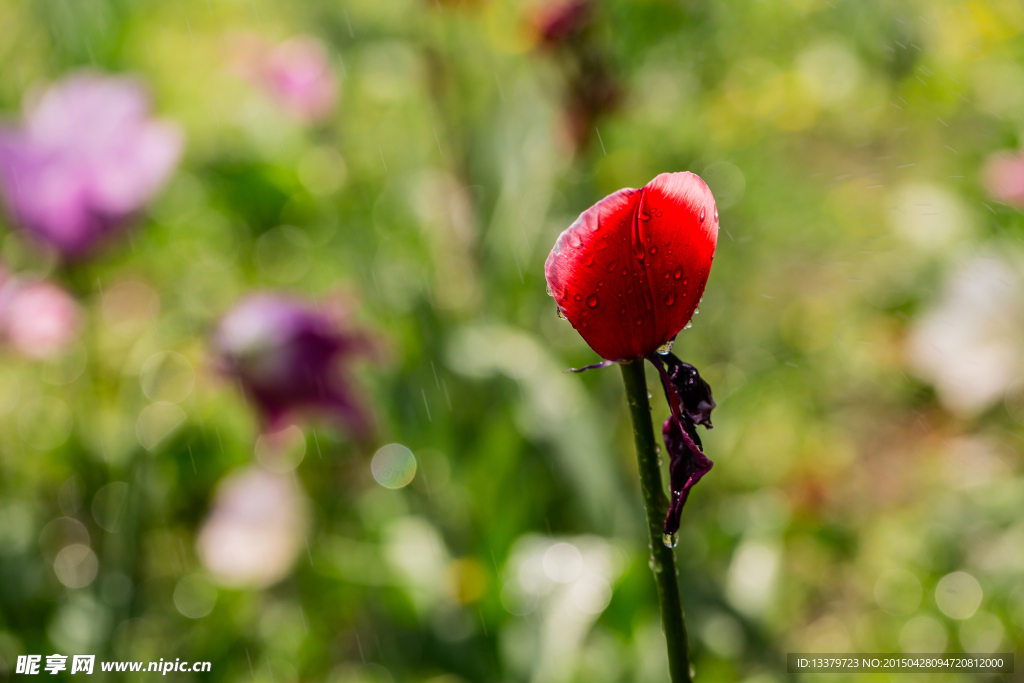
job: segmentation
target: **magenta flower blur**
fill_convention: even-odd
[[[38,241],[50,246],[67,259],[80,258],[112,234],[128,226],[132,217],[149,202],[166,182],[180,159],[184,137],[177,125],[150,117],[150,102],[145,88],[135,79],[81,71],[48,88],[39,100],[26,103],[22,125],[17,128],[0,128],[0,191],[12,222]]]
[[[363,437],[370,431],[371,421],[355,399],[343,366],[355,356],[368,355],[372,350],[368,337],[347,329],[341,316],[318,311],[313,304],[300,299],[278,294],[262,293],[248,296],[224,316],[216,329],[213,340],[222,370],[236,378],[247,395],[258,407],[269,431],[278,431],[299,413],[310,411],[329,415],[348,426],[357,436]]]
[[[326,49],[322,42],[310,36],[296,36],[276,46],[271,45],[261,37],[250,34],[241,34],[234,37],[232,48],[233,70],[262,89],[270,99],[294,119],[306,123],[322,120],[333,112],[338,97],[336,76]]]

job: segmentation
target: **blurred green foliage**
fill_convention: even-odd
[[[189,145],[179,172],[135,232],[88,263],[58,268],[7,226],[1,249],[8,268],[61,280],[83,305],[87,322],[74,352],[49,362],[31,362],[5,351],[0,371],[0,672],[12,671],[17,654],[96,653],[101,660],[209,659],[210,674],[175,674],[179,679],[295,681],[664,681],[664,649],[649,570],[632,446],[618,372],[561,373],[597,359],[545,297],[542,264],[558,233],[601,196],[666,171],[691,170],[705,177],[718,198],[723,231],[700,314],[676,342],[676,353],[702,370],[720,403],[704,445],[716,465],[689,498],[677,553],[698,681],[782,681],[785,652],[1013,651],[1024,643],[1024,479],[1022,459],[1024,324],[1020,296],[1004,298],[988,318],[970,306],[958,322],[983,335],[969,357],[950,355],[937,365],[918,358],[932,343],[925,320],[964,283],[955,274],[978,258],[1006,263],[1012,277],[1024,261],[1024,217],[988,197],[978,174],[990,153],[1018,146],[1024,118],[1024,8],[1014,0],[696,2],[613,0],[598,3],[591,41],[605,54],[624,96],[580,149],[566,135],[561,57],[534,47],[527,24],[536,8],[512,2],[182,0],[173,2],[0,0],[0,104],[12,119],[34,86],[80,68],[139,74],[153,91],[156,111],[184,125]],[[327,422],[305,424],[304,459],[287,474],[310,513],[286,578],[264,589],[222,586],[197,555],[197,537],[224,476],[255,463],[260,426],[238,390],[213,367],[205,334],[238,297],[253,289],[281,289],[317,299],[342,294],[357,303],[354,320],[380,338],[384,357],[358,368],[359,399],[377,416],[376,442],[360,446]],[[324,40],[339,82],[340,102],[328,120],[301,126],[228,68],[231,38],[242,31],[276,42],[304,33]],[[390,442],[412,448],[419,466],[411,485],[393,491],[375,483],[370,466],[375,449]],[[183,399],[145,391],[166,350],[181,354],[194,385]],[[95,554],[78,562],[60,579],[56,556],[72,543]],[[957,383],[991,377],[979,401],[959,402]]]

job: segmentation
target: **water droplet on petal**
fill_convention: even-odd
[[[683,286],[688,285],[688,278],[684,278],[682,281]]]
[[[587,305],[591,308],[596,308],[599,303],[598,298],[596,294],[592,294],[587,297],[586,301]]]
[[[582,245],[582,241],[580,237],[574,232],[570,234],[568,240],[570,245],[574,248],[579,249]]]
[[[660,574],[663,570],[661,563],[656,560],[653,554],[649,557],[649,566],[652,571],[657,574]]]
[[[588,267],[592,266],[594,259],[594,253],[588,253],[583,257],[583,261],[584,265]]]
[[[610,273],[614,271],[617,266],[617,264],[615,261],[611,261],[606,267],[606,271]]]
[[[651,246],[649,252],[653,255],[657,253],[657,247],[655,246]]]
[[[671,339],[664,344],[659,347],[656,351],[659,355],[668,355],[671,351],[673,347],[675,339]]]
[[[688,322],[685,327],[684,329],[688,329],[692,328],[692,322]]]
[[[576,301],[580,301],[582,300],[582,296],[580,294],[577,294],[573,296]]]
[[[700,222],[703,223],[705,219],[706,215],[706,210],[702,207],[699,217]]]
[[[626,313],[626,309],[625,308],[621,308],[620,311],[620,315],[624,315]]]
[[[675,292],[671,291],[664,297],[664,302],[666,306],[671,306],[675,304],[676,298]]]
[[[556,308],[556,313],[558,317],[562,320],[567,320],[566,316],[561,309],[562,308]]]
[[[681,266],[677,267],[673,274],[673,277],[678,280],[678,279],[682,278],[683,273],[682,270]]]
[[[639,318],[638,317],[635,321],[635,325],[637,326],[641,326],[642,324],[642,320]]]
[[[678,534],[663,534],[662,542],[665,547],[671,548],[675,548],[678,543]]]
[[[549,284],[546,288],[546,291],[547,295],[553,297],[554,295],[550,286]]]

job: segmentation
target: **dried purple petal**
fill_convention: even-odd
[[[658,369],[672,414],[663,424],[663,437],[669,457],[670,487],[671,495],[670,507],[664,523],[664,533],[674,534],[679,528],[681,512],[691,489],[713,466],[713,462],[704,455],[701,442],[696,431],[697,423],[711,429],[711,412],[715,406],[710,387],[700,376],[695,367],[681,361],[672,354],[664,356],[650,355],[649,359]]]

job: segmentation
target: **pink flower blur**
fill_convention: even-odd
[[[35,359],[46,359],[61,352],[73,342],[81,326],[81,318],[78,306],[72,297],[57,285],[47,282],[38,282],[21,285],[16,282],[8,285],[12,291],[6,296],[2,314],[2,322],[5,335],[10,345],[23,356]]]
[[[200,528],[196,543],[199,559],[217,581],[225,586],[262,588],[274,584],[287,576],[296,557],[303,546],[308,525],[308,511],[294,481],[286,477],[272,474],[254,466],[228,474],[218,486],[211,512]]]
[[[984,184],[994,198],[1000,201],[1020,207],[1024,207],[1024,159],[1019,155],[1011,154],[1007,152],[1001,152],[992,156],[986,164],[983,173]]]
[[[233,49],[233,67],[235,72],[260,86],[273,101],[296,120],[306,123],[324,119],[334,110],[338,95],[336,77],[326,49],[321,41],[309,36],[297,36],[273,47],[257,36],[246,34],[235,38]]]
[[[38,100],[26,100],[22,125],[17,128],[0,128],[0,192],[12,221],[37,240],[55,249],[66,259],[80,258],[109,236],[127,226],[131,217],[152,199],[173,172],[183,148],[183,133],[175,124],[151,118],[149,99],[144,87],[134,79],[81,71],[51,86]]]

